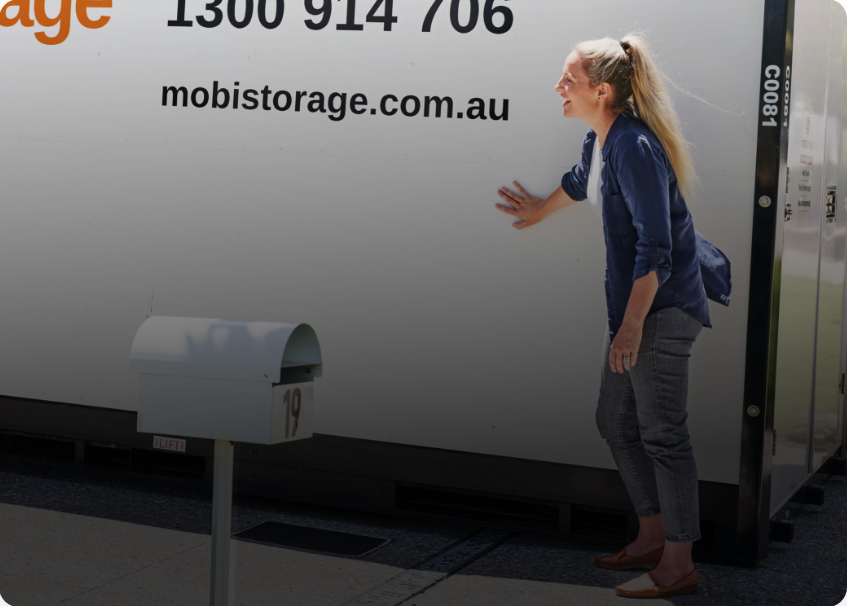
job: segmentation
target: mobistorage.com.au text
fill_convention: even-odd
[[[414,117],[420,115],[424,117],[509,121],[509,100],[490,99],[488,104],[481,98],[470,99],[465,110],[454,113],[454,103],[452,97],[406,95],[401,97],[391,94],[384,95],[380,100],[377,107],[369,107],[367,96],[360,93],[351,95],[335,92],[326,95],[321,92],[273,90],[266,86],[260,90],[252,89],[238,90],[239,82],[235,82],[232,90],[220,87],[218,81],[214,81],[211,91],[203,87],[197,87],[190,91],[187,87],[163,86],[162,105],[175,107],[220,108],[290,112],[326,113],[331,121],[342,121],[349,113],[356,115],[363,114]]]

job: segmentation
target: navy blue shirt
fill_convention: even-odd
[[[728,306],[731,293],[730,261],[694,229],[692,217],[679,190],[676,176],[659,140],[645,124],[631,115],[622,112],[616,119],[607,136],[602,152],[604,162],[601,193],[606,251],[606,277],[605,282],[610,333],[613,338],[621,327],[634,281],[655,270],[660,285],[648,314],[670,307],[678,307],[711,329],[707,298]],[[561,178],[563,190],[576,202],[587,198],[588,175],[597,133],[590,129],[584,141],[581,162]]]

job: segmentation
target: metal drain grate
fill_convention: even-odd
[[[373,537],[342,532],[270,521],[266,521],[232,535],[233,537],[249,541],[276,546],[280,546],[327,554],[358,557],[365,555],[389,543],[391,539]]]
[[[418,566],[406,571],[344,605],[345,606],[396,606],[439,582],[484,555],[510,538],[516,532],[488,529],[484,529],[469,538],[426,560]]]

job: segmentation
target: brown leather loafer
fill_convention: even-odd
[[[696,593],[699,582],[697,570],[695,569],[690,573],[672,586],[668,587],[660,585],[651,577],[649,572],[627,582],[615,588],[617,596],[636,598],[661,598]]]
[[[615,555],[600,556],[595,559],[595,565],[602,568],[614,570],[626,570],[640,568],[649,565],[657,565],[660,561],[662,557],[664,546],[652,552],[636,557],[626,555],[626,547]]]

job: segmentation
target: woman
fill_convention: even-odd
[[[519,195],[503,187],[497,194],[511,206],[497,208],[522,220],[513,226],[523,230],[557,210],[587,198],[603,220],[606,245],[606,284],[608,319],[596,420],[601,434],[606,439],[639,518],[638,538],[615,555],[597,557],[595,565],[621,571],[657,563],[657,568],[615,588],[618,595],[630,597],[664,597],[697,592],[698,576],[691,557],[692,542],[700,539],[697,472],[686,424],[689,351],[704,325],[711,328],[707,297],[728,306],[731,289],[728,259],[696,231],[682,195],[696,183],[692,159],[670,99],[644,42],[631,34],[619,42],[610,38],[579,43],[567,58],[562,77],[555,88],[563,100],[563,116],[583,120],[591,127],[584,141],[580,163],[563,177],[561,186],[545,200],[530,195],[515,181]]]

